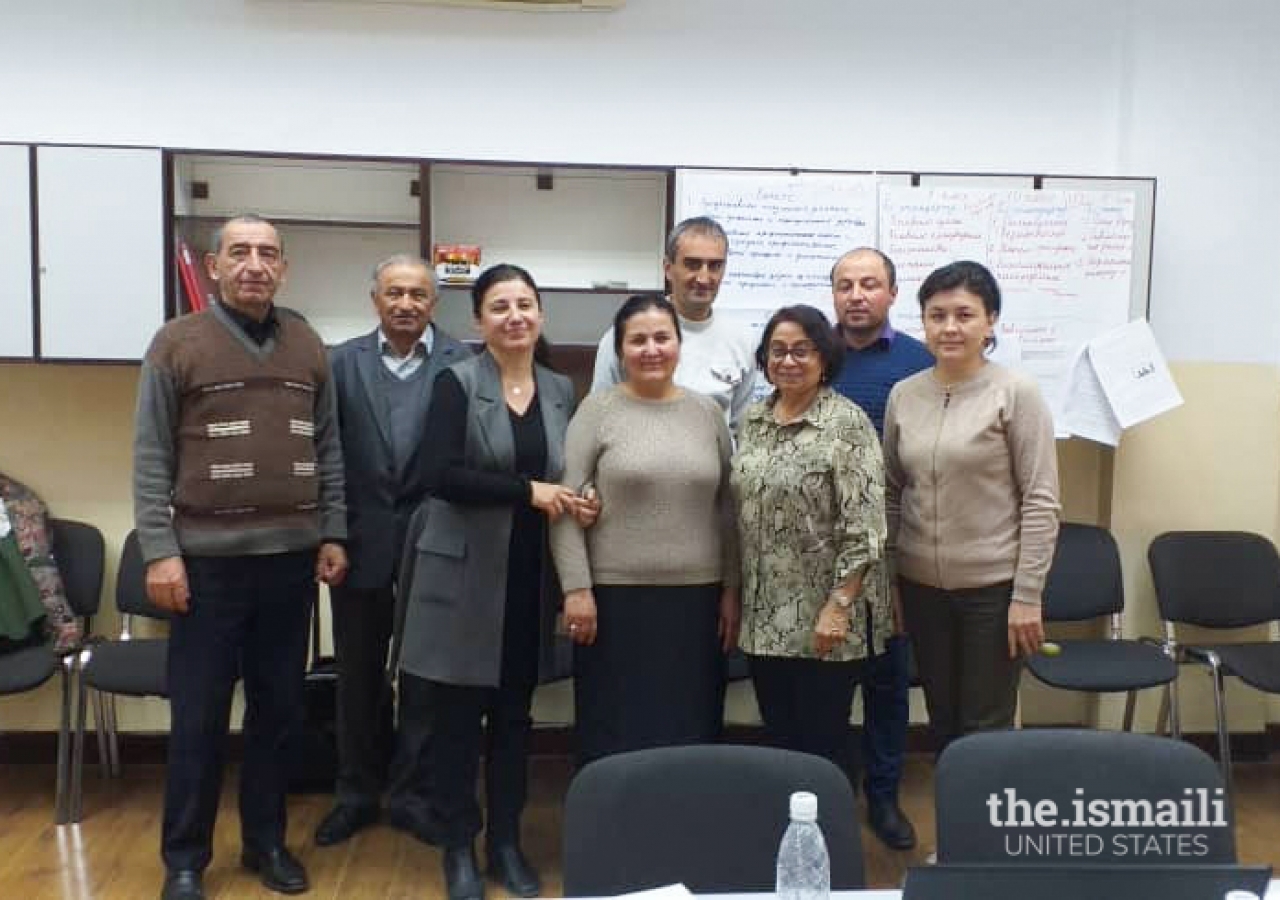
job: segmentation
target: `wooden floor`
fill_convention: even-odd
[[[122,779],[108,783],[93,769],[86,773],[85,819],[80,825],[57,827],[52,824],[53,767],[26,765],[0,765],[0,899],[15,900],[134,900],[158,897],[163,875],[158,850],[163,768],[156,766],[128,766]],[[308,898],[372,900],[432,900],[443,897],[439,851],[381,824],[335,848],[317,848],[310,837],[331,800],[323,794],[293,797],[290,804],[290,846],[306,864],[313,886]],[[1280,866],[1280,759],[1267,762],[1236,764],[1237,838],[1241,861]],[[545,879],[544,896],[560,895],[559,851],[562,801],[571,771],[567,761],[546,758],[534,761],[530,805],[524,826],[526,851]],[[922,836],[918,849],[904,854],[887,850],[863,827],[868,886],[898,886],[909,864],[922,862],[933,848],[932,757],[913,756],[908,759],[902,802]],[[234,777],[226,785],[215,840],[215,858],[205,878],[209,898],[279,898],[238,867],[239,849]],[[493,900],[503,895],[495,886],[488,893]]]

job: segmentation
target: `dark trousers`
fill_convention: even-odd
[[[900,587],[907,628],[912,640],[933,732],[941,750],[958,737],[975,732],[1013,727],[1015,718],[1021,662],[1009,658],[1008,637],[1008,611],[1011,600],[1011,582],[978,588],[947,591],[900,579]]]
[[[536,678],[505,679],[496,687],[454,685],[420,678],[403,671],[400,678],[401,745],[424,747],[430,826],[443,847],[466,847],[481,831],[482,819],[475,789],[482,752],[485,765],[486,826],[488,846],[519,842],[520,819],[527,800],[527,758],[531,725],[530,706]]]
[[[387,654],[393,626],[395,599],[391,585],[370,589],[339,587],[331,589],[334,642],[338,673],[337,696],[337,734],[340,765],[335,790],[337,804],[376,808],[386,784],[389,759],[394,739],[392,720],[393,693],[386,677]]]
[[[845,772],[852,784],[856,784],[856,765],[852,757],[849,724],[854,690],[864,665],[863,661],[834,662],[811,659],[749,655],[748,659],[756,697],[767,738],[774,746],[821,756],[833,762]]]
[[[868,659],[862,669],[860,681],[863,693],[864,719],[862,735],[862,758],[864,769],[864,794],[870,806],[896,802],[902,774],[909,714],[910,666],[909,639],[904,635],[896,635],[887,640],[884,652]]]
[[[189,613],[173,618],[167,667],[171,722],[161,853],[167,868],[203,870],[211,860],[213,831],[220,792],[233,689],[237,678],[244,677],[246,707],[243,726],[244,752],[239,797],[243,846],[262,849],[283,845],[286,825],[285,799],[287,763],[282,753],[285,740],[301,719],[309,618],[316,593],[313,551],[259,556],[185,558],[191,594]]]

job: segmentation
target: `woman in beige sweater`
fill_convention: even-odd
[[[1040,607],[1043,584],[1053,556],[1058,528],[1058,482],[1052,416],[1033,379],[987,360],[1000,310],[1000,290],[992,274],[977,262],[955,262],[932,273],[919,288],[926,343],[935,357],[935,366],[900,382],[890,394],[885,422],[886,500],[890,547],[894,554],[906,627],[912,639],[932,726],[943,748],[954,738],[976,731],[1009,727],[1014,723],[1021,658],[1039,649],[1044,637]]]
[[[625,302],[615,318],[614,342],[625,373],[623,383],[588,395],[571,421],[566,438],[564,482],[572,487],[592,483],[600,498],[600,518],[587,530],[563,516],[551,529],[551,545],[565,597],[565,622],[575,644],[575,715],[580,761],[644,747],[714,742],[721,728],[722,653],[736,644],[739,613],[737,547],[728,479],[732,441],[721,408],[709,397],[677,387],[673,379],[680,348],[679,324],[670,301],[655,295],[638,295]]]

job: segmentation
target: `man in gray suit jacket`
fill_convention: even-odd
[[[419,457],[424,443],[432,438],[422,432],[437,372],[471,355],[465,346],[431,324],[438,296],[434,271],[420,257],[397,254],[382,261],[374,270],[371,296],[381,324],[371,333],[349,340],[334,349],[331,356],[347,488],[349,574],[344,585],[331,591],[334,638],[338,667],[338,740],[340,765],[334,807],[315,830],[318,846],[338,844],[377,819],[393,741],[390,688],[384,675],[395,610],[393,591],[407,522],[426,491]]]

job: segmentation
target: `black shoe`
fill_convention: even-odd
[[[484,887],[479,872],[474,850],[471,845],[460,847],[445,848],[443,855],[443,868],[448,900],[484,900]]]
[[[403,808],[395,807],[389,807],[386,813],[387,823],[392,827],[410,834],[420,841],[432,846],[437,846],[441,843],[437,830],[431,823]]]
[[[868,822],[872,830],[883,843],[894,850],[907,850],[915,847],[917,841],[915,831],[911,823],[907,818],[896,801],[870,805],[868,811]]]
[[[160,900],[204,900],[205,895],[202,886],[202,877],[200,872],[193,870],[175,870],[167,872]]]
[[[491,846],[488,850],[489,875],[499,882],[513,895],[524,898],[537,897],[541,890],[541,884],[539,876],[522,853],[518,845],[510,842]]]
[[[298,894],[308,890],[309,884],[306,872],[301,864],[283,845],[265,850],[258,850],[245,847],[242,852],[241,863],[245,869],[258,873],[264,886],[273,891],[288,894]]]
[[[346,841],[356,833],[377,821],[379,813],[377,806],[361,806],[339,803],[332,808],[316,829],[314,838],[317,846],[330,846]]]

